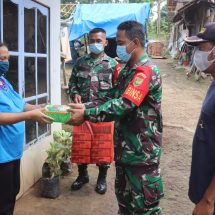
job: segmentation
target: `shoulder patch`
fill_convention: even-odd
[[[144,67],[140,69],[142,70],[136,70],[134,77],[130,83],[129,84],[122,96],[122,97],[127,99],[134,103],[135,105],[140,106],[145,97],[148,93],[149,89],[149,82],[151,78],[151,68],[147,67]]]
[[[143,81],[147,78],[145,74],[143,73],[138,73],[136,77],[134,79],[133,83],[134,87],[137,87],[142,85]]]

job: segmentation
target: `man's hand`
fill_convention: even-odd
[[[29,119],[32,120],[42,123],[51,124],[53,121],[54,120],[50,117],[44,114],[43,111],[46,109],[36,109],[31,111],[25,112],[29,114]]]
[[[74,98],[74,102],[80,104],[82,103],[81,98],[81,96],[77,94],[75,94]]]
[[[195,207],[193,211],[192,215],[213,215],[214,213],[214,204],[207,201],[203,198]]]
[[[70,119],[70,120],[66,123],[71,125],[75,125],[77,126],[82,124],[85,120],[84,121],[84,116],[85,106],[83,104],[79,104],[69,103],[71,104],[67,104],[72,108],[69,110],[68,111],[72,113],[72,115]]]

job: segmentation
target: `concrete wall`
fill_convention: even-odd
[[[51,104],[61,104],[61,95],[60,72],[60,0],[37,0],[38,3],[41,3],[46,6],[50,9],[50,34],[49,32],[50,40],[50,82]],[[21,162],[21,187],[20,192],[18,198],[31,187],[35,183],[36,183],[41,176],[41,171],[42,165],[46,157],[46,150],[49,146],[49,142],[51,141],[51,136],[46,138],[25,150]],[[61,124],[54,123],[52,126],[52,131],[61,129]]]

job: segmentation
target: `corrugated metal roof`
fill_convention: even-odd
[[[215,7],[215,5],[214,0],[194,0],[192,1],[191,1],[186,4],[181,8],[177,11],[177,13],[173,18],[173,22],[177,22],[182,19],[182,15],[188,11],[193,10],[191,9],[197,5],[195,4],[198,4],[202,2],[202,3],[206,2],[205,3],[213,7]]]

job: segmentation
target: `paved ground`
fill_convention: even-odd
[[[163,215],[190,215],[193,207],[187,197],[188,184],[190,167],[192,137],[198,117],[202,102],[209,84],[211,80],[205,80],[198,83],[191,79],[187,80],[185,76],[185,71],[181,70],[176,70],[172,65],[172,61],[168,60],[155,60],[154,62],[160,67],[163,78],[163,110],[164,124],[163,147],[163,151],[161,163],[165,189],[165,197],[161,202],[163,209]],[[71,182],[76,178],[77,174],[76,166],[73,167],[73,171],[71,175],[66,177],[61,180],[61,193],[60,197],[54,200],[46,199],[40,197],[39,188],[39,183],[34,186],[27,194],[17,201],[15,215],[117,215],[117,204],[114,193],[114,185],[115,171],[112,165],[108,175],[108,192],[104,195],[99,195],[94,192],[94,188],[96,181],[98,171],[96,167],[91,164],[90,169],[90,183],[85,186],[82,190],[74,192],[70,191]]]

